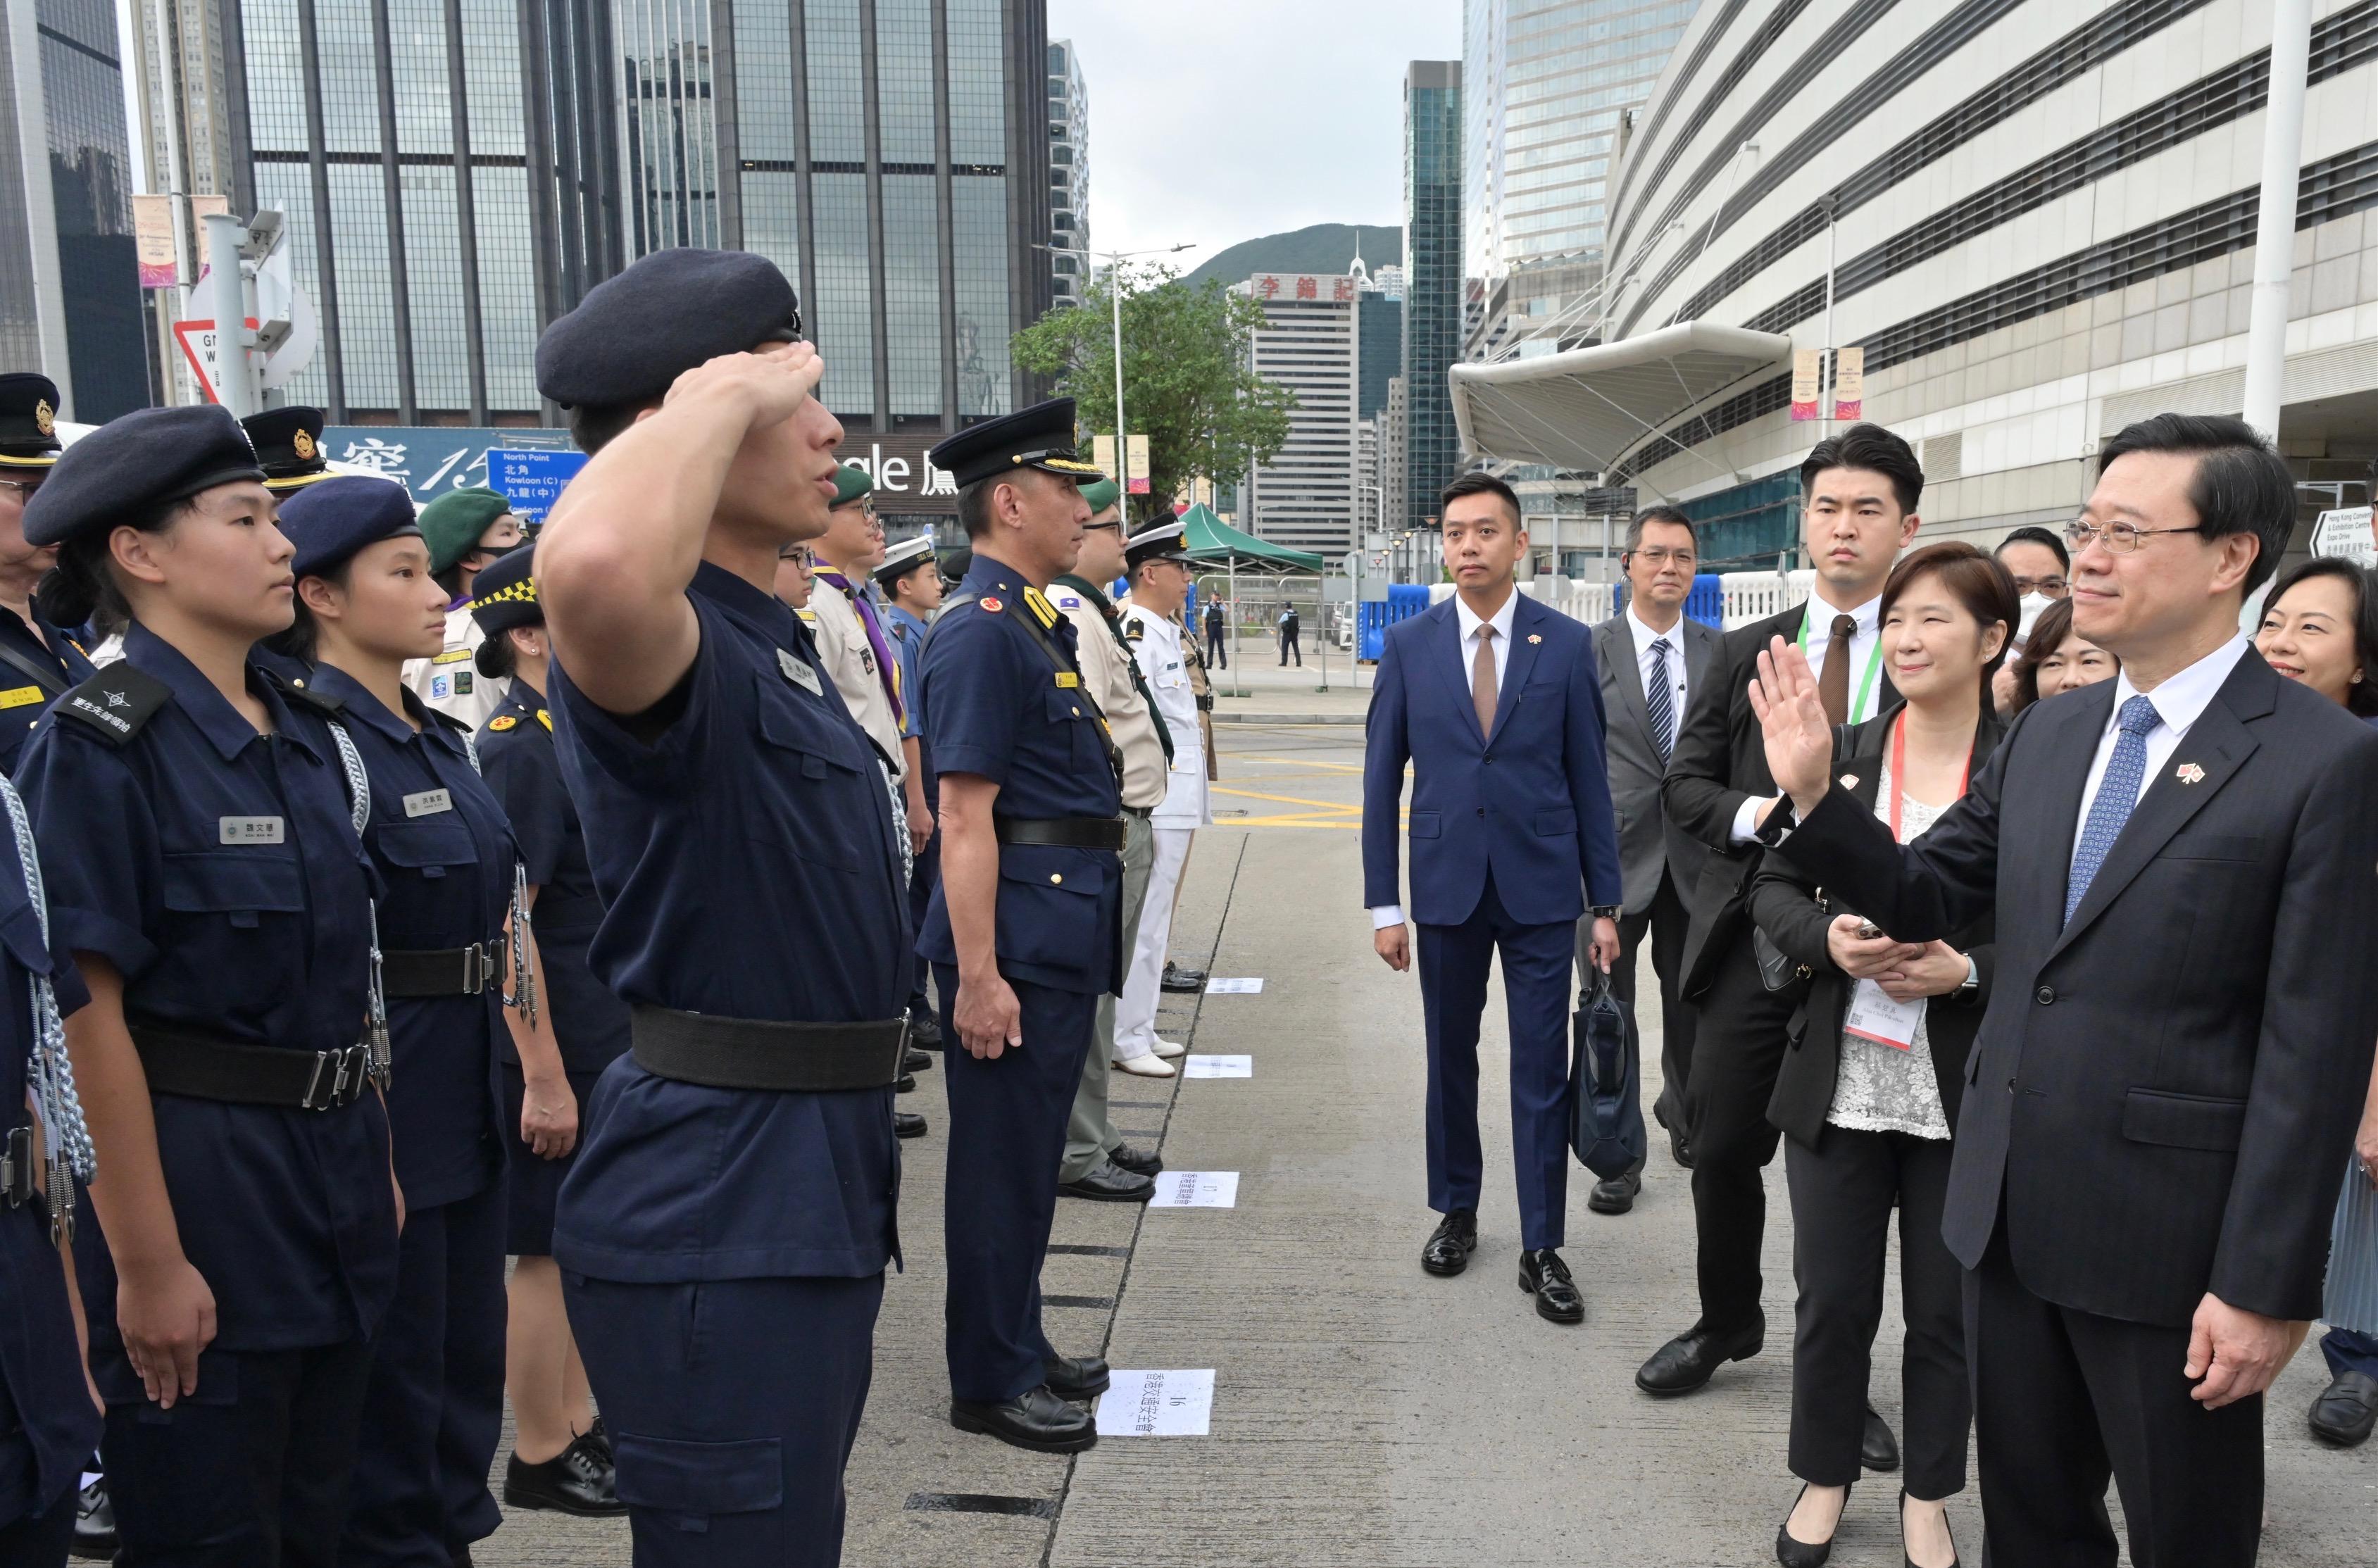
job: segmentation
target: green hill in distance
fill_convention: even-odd
[[[1260,272],[1343,274],[1358,250],[1369,269],[1403,261],[1400,226],[1325,223],[1240,242],[1212,256],[1185,277],[1192,286],[1214,277],[1229,286]]]

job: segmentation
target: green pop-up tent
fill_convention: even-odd
[[[1262,540],[1226,524],[1207,506],[1199,502],[1182,514],[1186,552],[1199,563],[1245,565],[1276,572],[1283,570],[1322,571],[1324,557]]]

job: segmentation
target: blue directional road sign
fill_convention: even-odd
[[[588,461],[587,454],[579,451],[533,450],[497,448],[486,452],[487,485],[509,498],[513,513],[525,527],[541,524],[566,485]]]

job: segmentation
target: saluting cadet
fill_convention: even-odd
[[[777,268],[758,256],[675,247],[650,255],[594,289],[539,342],[538,378],[594,458],[566,491],[537,545],[536,577],[554,651],[547,694],[563,772],[607,908],[589,953],[594,972],[631,1007],[631,1048],[597,1083],[578,1157],[561,1192],[553,1241],[570,1320],[608,1430],[640,1565],[834,1564],[841,1552],[844,1467],[864,1408],[884,1267],[894,1252],[898,1160],[890,1090],[901,1071],[910,940],[889,794],[868,743],[823,671],[803,622],[771,594],[783,546],[823,533],[842,429],[813,396],[823,365],[800,334],[796,296]]]
[[[931,617],[943,602],[945,588],[929,535],[919,535],[888,547],[873,576],[886,605],[883,620],[898,665],[903,698],[902,737],[916,746],[915,776],[919,782],[928,823],[939,813],[938,787],[921,719],[920,652]],[[909,904],[912,920],[920,929],[938,878],[940,840],[936,829],[916,851],[909,879]],[[940,1050],[943,1043],[929,995],[930,965],[919,956],[909,1002],[912,1047]]]
[[[55,546],[31,546],[22,534],[25,509],[57,460],[61,448],[55,431],[56,388],[47,377],[32,373],[0,374],[0,772],[13,773],[30,730],[55,699],[96,672],[81,646],[66,631],[42,619],[33,603],[34,590],[57,559]]]
[[[816,585],[810,604],[820,654],[846,703],[881,755],[913,854],[931,834],[931,819],[917,770],[917,742],[907,735],[898,663],[867,586],[872,570],[886,557],[883,531],[868,501],[873,483],[864,471],[845,463],[836,473],[837,492],[825,534],[812,544]]]
[[[586,952],[603,915],[578,815],[562,784],[548,706],[549,645],[531,569],[534,549],[523,545],[476,575],[472,612],[486,636],[474,660],[483,676],[508,682],[507,694],[476,738],[481,766],[510,820],[523,868],[522,908],[533,912],[534,1007],[506,1006],[507,1036],[500,1041],[506,1129],[516,1136],[508,1170],[507,1251],[516,1258],[508,1287],[506,1390],[515,1415],[515,1444],[506,1466],[503,1499],[508,1506],[585,1514],[619,1514],[608,1443],[592,1420],[586,1375],[565,1316],[559,1277],[551,1255],[555,1206],[561,1181],[570,1167],[581,1115],[601,1071],[629,1048],[629,1010],[591,973]]]
[[[1195,828],[1209,822],[1203,730],[1188,666],[1188,641],[1179,617],[1191,580],[1192,563],[1183,550],[1183,527],[1169,519],[1133,536],[1127,552],[1133,598],[1123,613],[1124,632],[1159,713],[1175,736],[1165,793],[1152,817],[1154,853],[1145,912],[1129,944],[1130,963],[1116,1017],[1117,1050],[1148,1050],[1174,1055],[1184,1048],[1157,1035],[1156,1018],[1180,880]]]
[[[406,661],[403,681],[426,705],[474,731],[492,713],[502,695],[500,683],[477,675],[472,660],[486,636],[469,612],[475,573],[522,542],[524,536],[505,496],[486,487],[471,487],[447,492],[419,509],[419,524],[429,551],[434,576],[450,596],[445,609],[441,647],[433,656]]]
[[[357,837],[339,733],[311,692],[280,690],[250,657],[251,645],[292,621],[291,555],[247,437],[220,406],[138,411],[100,428],[62,457],[26,515],[28,542],[61,545],[59,592],[78,611],[127,623],[124,656],[62,699],[29,744],[19,772],[49,885],[53,948],[71,953],[91,999],[66,1025],[102,1179],[76,1240],[94,1377],[108,1411],[102,1448],[126,1564],[324,1565],[336,1561],[377,1330],[396,1285],[400,1196],[391,1179],[387,1113],[367,1072],[373,873]]]
[[[933,964],[943,1015],[951,1125],[945,1191],[946,1349],[953,1388],[952,1425],[1042,1452],[1079,1452],[1097,1441],[1089,1413],[1075,1405],[1109,1385],[1103,1359],[1058,1357],[1042,1333],[1039,1280],[1051,1221],[1067,1117],[1091,1041],[1097,998],[1118,986],[1122,891],[1121,761],[1075,657],[1073,627],[1044,597],[1047,585],[1075,564],[1089,510],[1075,485],[1104,476],[1074,458],[1074,401],[1063,398],[970,427],[933,448],[930,461],[951,473],[974,553],[970,571],[927,640],[923,660],[926,723],[942,784],[943,867],[919,948]]]
[[[1084,683],[1102,710],[1123,763],[1121,796],[1128,833],[1123,856],[1122,945],[1127,952],[1146,893],[1153,850],[1148,816],[1162,798],[1172,743],[1155,710],[1123,639],[1117,613],[1099,586],[1122,578],[1124,559],[1119,485],[1111,479],[1081,486],[1083,499],[1093,509],[1075,570],[1057,579],[1049,596],[1073,626]],[[1107,1108],[1110,1063],[1146,1076],[1172,1077],[1171,1063],[1145,1050],[1128,1060],[1116,1052],[1114,997],[1104,993],[1098,999],[1092,1042],[1075,1096],[1060,1172],[1060,1192],[1090,1200],[1144,1202],[1152,1197],[1160,1159],[1123,1143]]]

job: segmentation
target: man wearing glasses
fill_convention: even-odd
[[[39,619],[31,603],[36,585],[55,563],[57,547],[28,545],[21,530],[24,509],[61,453],[55,425],[58,390],[49,379],[36,373],[0,374],[0,605],[7,612],[0,616],[0,770],[12,774],[30,731],[54,700],[97,672],[80,646],[63,629]]]

